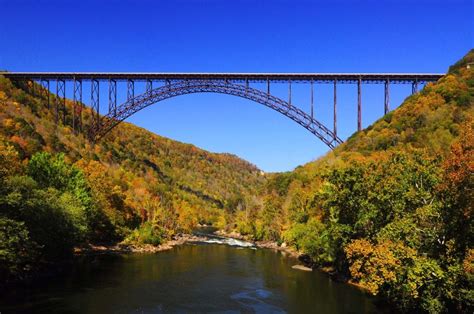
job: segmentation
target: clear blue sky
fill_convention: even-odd
[[[0,68],[12,71],[97,71],[248,72],[443,72],[473,47],[474,17],[472,1],[453,0],[435,1],[249,1],[170,1],[20,1],[0,0]],[[329,149],[307,131],[284,116],[258,104],[227,95],[197,94],[184,96],[153,105],[128,120],[156,133],[212,151],[233,153],[255,164],[265,171],[286,171],[323,155]],[[346,139],[356,128],[356,88],[350,84],[338,88],[339,134]],[[383,86],[363,86],[363,123],[366,127],[383,113]],[[321,85],[316,88],[316,114],[323,123],[331,124],[331,87]],[[293,85],[293,103],[305,109],[309,106],[309,91],[307,86]],[[392,107],[396,106],[409,94],[410,86],[405,85],[392,88]],[[276,86],[271,89],[279,96],[286,98],[287,86]],[[105,93],[102,98],[106,107]]]

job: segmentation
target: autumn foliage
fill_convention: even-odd
[[[9,238],[0,244],[0,279],[21,278],[34,269],[71,253],[74,246],[90,243],[112,243],[123,241],[133,244],[158,244],[169,239],[178,233],[189,232],[199,224],[216,224],[225,225],[228,215],[254,198],[265,179],[255,166],[230,154],[216,154],[205,151],[189,144],[180,143],[151,133],[128,123],[122,123],[100,142],[93,144],[81,133],[72,131],[72,103],[66,99],[67,114],[65,123],[56,124],[54,108],[48,110],[45,92],[33,94],[0,76],[0,227],[0,234]],[[89,127],[91,111],[87,108],[84,112],[84,128]],[[55,95],[49,94],[51,104],[56,103]],[[42,90],[41,86],[35,85],[36,92]],[[18,237],[10,237],[13,232],[18,232]]]
[[[269,240],[287,244],[308,255],[316,265],[329,269],[338,276],[391,303],[397,312],[430,313],[472,313],[474,309],[474,231],[473,212],[474,132],[474,68],[465,65],[474,61],[474,49],[457,63],[438,82],[428,84],[418,93],[407,98],[400,107],[386,115],[364,130],[357,132],[332,152],[291,172],[262,175],[256,167],[232,155],[211,153],[155,135],[128,123],[122,123],[100,142],[94,145],[71,129],[71,116],[67,116],[65,125],[55,126],[53,111],[45,109],[45,97],[31,95],[0,77],[0,278],[22,277],[40,262],[70,252],[74,245],[97,241],[158,244],[180,232],[188,232],[198,224],[211,224],[219,228],[236,231],[254,240]],[[89,123],[90,111],[85,110],[85,124]]]
[[[438,313],[447,312],[471,313],[474,309],[473,247],[474,243],[473,203],[473,159],[474,69],[465,66],[474,60],[473,50],[437,82],[428,84],[418,93],[407,98],[400,107],[386,115],[364,130],[355,133],[343,144],[322,158],[286,173],[271,174],[261,197],[272,201],[257,204],[258,210],[248,211],[236,221],[238,231],[244,231],[254,238],[274,239],[284,242],[309,255],[317,265],[329,269],[371,293],[391,302],[397,311]]]

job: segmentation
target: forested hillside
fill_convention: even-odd
[[[74,246],[89,243],[120,241],[157,244],[179,232],[188,232],[198,224],[224,225],[226,212],[232,212],[246,203],[252,203],[265,178],[256,167],[232,155],[210,153],[191,145],[181,143],[164,138],[128,123],[122,123],[103,139],[94,145],[81,134],[74,133],[71,127],[72,119],[71,101],[67,101],[67,115],[65,124],[56,125],[54,109],[48,109],[45,93],[39,93],[40,86],[35,85],[36,96],[27,88],[18,88],[4,77],[0,77],[0,282],[21,277],[44,264],[70,255]],[[90,109],[83,111],[85,127],[89,123]],[[56,100],[51,93],[52,103]]]
[[[450,311],[471,313],[474,309],[474,229],[473,218],[474,200],[473,196],[474,146],[473,120],[474,104],[474,66],[466,66],[474,61],[473,49],[463,59],[449,69],[449,73],[437,82],[428,84],[418,93],[407,98],[399,108],[386,115],[366,129],[356,133],[345,143],[318,160],[297,168],[291,172],[275,174],[269,181],[262,196],[263,202],[261,206],[248,207],[233,216],[237,231],[255,238],[285,242],[308,254],[317,266],[327,268],[366,289],[372,294],[384,297],[401,311],[427,312],[436,313]]]
[[[388,301],[401,312],[455,312],[472,313],[474,309],[474,225],[473,221],[474,123],[474,65],[473,49],[436,83],[430,83],[418,93],[407,98],[402,105],[321,158],[289,172],[262,176],[256,167],[231,155],[208,153],[193,146],[166,139],[127,123],[122,123],[95,146],[83,136],[71,131],[71,102],[65,124],[56,125],[54,112],[45,107],[46,99],[16,87],[6,78],[0,79],[0,280],[22,277],[45,264],[71,254],[73,246],[92,242],[117,241],[157,244],[179,232],[186,232],[201,222],[236,231],[253,239],[283,242],[310,256],[316,267],[322,267]],[[88,108],[84,113],[86,127],[91,116]]]

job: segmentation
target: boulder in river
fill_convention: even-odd
[[[307,267],[303,265],[293,265],[292,268],[294,269],[306,271],[312,271],[312,268]]]

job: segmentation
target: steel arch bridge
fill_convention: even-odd
[[[343,141],[336,134],[321,123],[300,109],[286,101],[260,90],[244,85],[232,83],[225,81],[194,80],[192,81],[180,81],[162,86],[148,91],[142,94],[128,100],[101,118],[90,130],[90,135],[92,139],[99,139],[109,132],[115,126],[135,113],[155,103],[174,97],[182,95],[205,92],[226,94],[248,99],[268,107],[281,113],[302,126],[313,134],[332,149]]]
[[[74,131],[85,131],[82,120],[84,104],[82,100],[83,82],[90,84],[90,105],[92,112],[92,121],[87,131],[91,140],[95,141],[99,140],[122,121],[144,108],[160,101],[181,95],[206,92],[233,95],[259,103],[279,112],[305,128],[332,149],[343,141],[337,136],[337,84],[357,84],[357,131],[362,130],[362,103],[361,92],[363,84],[384,84],[384,114],[390,112],[390,84],[411,84],[412,95],[418,91],[418,84],[437,81],[444,74],[436,73],[129,73],[63,72],[0,72],[5,77],[17,83],[20,87],[28,89],[33,94],[40,93],[47,101],[45,106],[55,111],[56,123],[67,124],[66,95],[66,86],[72,82],[73,107],[71,113],[71,125]],[[332,130],[314,118],[313,105],[314,101],[313,84],[333,84],[333,123]],[[291,100],[292,94],[292,83],[310,84],[310,112],[308,113],[293,105]],[[271,83],[288,83],[288,100],[286,101],[271,94],[270,89]],[[103,82],[108,82],[108,112],[102,115],[100,103],[100,87]],[[120,105],[117,105],[117,81],[126,82],[127,101]],[[135,96],[135,82],[146,82],[145,93]],[[250,87],[250,83],[266,83],[266,91]],[[165,83],[157,88],[153,88],[153,82]],[[55,84],[55,97],[50,96]]]

